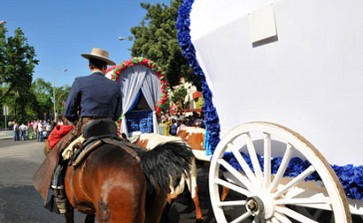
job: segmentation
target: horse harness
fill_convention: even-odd
[[[114,145],[122,149],[128,153],[134,158],[136,159],[139,164],[140,158],[137,152],[134,150],[136,146],[130,143],[125,142],[122,138],[118,137],[117,132],[117,128],[114,122],[110,119],[98,119],[89,122],[85,127],[82,132],[82,134],[85,140],[82,144],[75,144],[76,151],[70,160],[69,165],[75,167],[79,166],[86,157],[96,149],[100,147],[103,144],[109,144]],[[137,147],[139,149],[141,148]]]

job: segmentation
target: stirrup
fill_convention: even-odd
[[[59,211],[59,213],[63,214],[70,213],[71,211],[70,205],[69,204],[67,198],[66,198],[62,196],[55,196],[55,202],[57,207]]]
[[[55,200],[55,196],[53,195],[52,195],[48,202],[45,204],[44,208],[48,209],[51,212],[53,212],[57,214],[60,214],[60,212],[58,208]]]
[[[54,171],[52,178],[51,187],[53,189],[60,189],[60,190],[64,188],[64,177],[65,169],[64,165],[60,165],[59,163]]]
[[[53,205],[57,208],[59,213],[62,214],[71,213],[72,209],[66,196],[65,193],[64,189],[54,189],[53,191],[54,195],[52,197],[54,201],[53,203],[56,205]]]

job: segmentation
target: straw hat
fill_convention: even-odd
[[[105,62],[109,65],[116,65],[114,64],[116,63],[109,59],[109,52],[105,50],[98,48],[93,48],[90,54],[81,54],[81,56],[88,59],[93,58],[98,59]]]

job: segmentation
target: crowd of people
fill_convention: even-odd
[[[39,119],[37,120],[29,121],[25,123],[26,122],[19,122],[15,120],[9,123],[9,126],[12,126],[14,133],[14,141],[37,140],[38,142],[42,142],[47,138],[54,127],[57,123],[53,122],[49,120],[43,120]],[[58,124],[62,124],[60,120]]]
[[[168,113],[164,113],[162,112],[160,117],[160,121],[164,124],[164,135],[174,135],[174,137],[177,133],[177,130],[180,125],[193,126],[204,128],[205,128],[204,121],[204,115],[202,111],[200,114],[196,112],[192,112],[192,114],[186,115],[188,113],[183,113],[181,112],[172,114]]]

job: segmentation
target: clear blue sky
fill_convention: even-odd
[[[132,45],[132,41],[124,40],[119,42],[118,37],[131,35],[130,28],[134,26],[138,26],[146,13],[146,10],[141,8],[140,3],[143,2],[152,4],[161,3],[170,4],[170,0],[60,0],[53,1],[47,0],[2,0],[0,4],[0,20],[6,20],[5,28],[8,30],[7,36],[13,36],[14,30],[19,27],[23,30],[25,36],[28,40],[28,44],[34,47],[40,64],[36,68],[32,79],[42,78],[46,81],[53,83],[57,86],[71,85],[75,77],[89,74],[87,60],[79,55],[83,53],[89,53],[93,47],[104,48],[110,52],[110,58],[118,64],[130,58],[130,49]],[[63,71],[67,68],[67,72]]]

